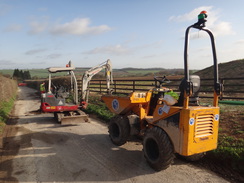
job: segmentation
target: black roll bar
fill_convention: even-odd
[[[215,44],[214,36],[210,30],[206,28],[201,26],[197,26],[196,24],[193,24],[186,29],[185,36],[184,56],[184,68],[185,80],[187,81],[186,92],[188,96],[190,96],[192,91],[191,88],[192,88],[192,84],[190,83],[189,76],[188,58],[188,52],[189,36],[189,32],[191,28],[195,28],[207,32],[210,37],[212,49],[213,58],[214,74],[214,89],[217,95],[220,95],[222,91],[222,86],[219,82],[218,71],[218,67],[216,51]]]

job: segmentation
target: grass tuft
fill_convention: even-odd
[[[2,133],[2,131],[5,125],[11,111],[14,104],[15,97],[12,98],[8,101],[1,102],[0,105],[0,133]]]
[[[109,110],[106,106],[100,99],[100,97],[95,96],[90,96],[89,103],[89,104],[86,110],[84,111],[89,114],[93,114],[97,115],[97,117],[107,122],[109,122],[109,121],[114,115],[113,113],[109,111]]]

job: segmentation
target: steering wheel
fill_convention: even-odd
[[[166,78],[166,76],[161,77],[163,76],[154,76],[154,80],[160,83],[159,84],[157,87],[161,87],[164,83],[170,83],[170,80]]]

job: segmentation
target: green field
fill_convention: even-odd
[[[153,68],[126,68],[118,69],[114,68],[113,70],[113,74],[114,78],[129,77],[154,76],[152,75],[162,76],[183,75],[184,71],[183,69],[175,69]],[[244,65],[244,59],[239,59],[241,60],[232,61],[225,63],[223,63],[219,64],[219,77],[224,78],[244,77],[244,71],[243,73]],[[46,78],[48,77],[48,73],[47,69],[29,69],[32,78],[37,79],[41,79]],[[211,66],[200,71],[192,70],[190,70],[190,74],[194,73],[195,74],[194,72],[202,78],[208,78],[213,75],[213,70]],[[76,76],[82,76],[85,71],[89,70],[89,68],[85,67],[83,68],[76,68],[75,72]],[[14,70],[14,69],[10,70],[0,70],[1,74],[8,77],[12,77]],[[94,78],[99,78],[103,77],[103,72],[98,73]],[[58,73],[57,76],[61,76],[65,75],[65,73]],[[25,71],[27,70],[23,70],[21,71]]]
[[[31,70],[27,70],[29,71],[32,78],[37,79],[44,79],[48,78],[49,73],[47,69],[29,69]],[[14,70],[0,70],[0,73],[5,76],[8,77],[12,77]],[[68,74],[64,72],[59,72],[61,73],[55,73],[55,76],[64,76]],[[28,71],[26,70],[21,70],[24,71]]]
[[[156,74],[163,71],[165,69],[159,69],[161,68],[155,69],[133,69],[129,68],[131,69],[114,69],[113,71],[113,75],[116,77],[136,76],[143,76]],[[32,78],[37,79],[43,79],[47,78],[49,73],[47,69],[31,69],[29,70],[28,70],[30,73]],[[12,77],[14,70],[0,70],[0,73],[5,76],[8,77]],[[89,70],[89,68],[78,68],[75,70],[75,74],[78,76],[82,76],[85,71]],[[57,73],[54,75],[59,76],[63,76],[67,74],[63,72],[61,73]],[[102,75],[103,75],[103,71],[99,73],[99,78],[101,74]],[[21,70],[23,71],[27,71],[27,70]]]

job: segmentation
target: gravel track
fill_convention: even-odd
[[[109,138],[107,126],[96,119],[90,119],[91,123],[82,123],[76,126],[62,126],[54,121],[52,114],[41,114],[37,112],[40,105],[39,98],[35,93],[36,91],[27,87],[19,87],[19,96],[11,117],[5,129],[3,141],[4,146],[1,150],[0,182],[141,182],[151,183],[162,182],[175,182],[222,183],[229,182],[212,172],[192,165],[177,159],[172,166],[164,171],[156,172],[149,167],[143,156],[141,143],[139,140],[131,141],[119,147],[112,144]]]

